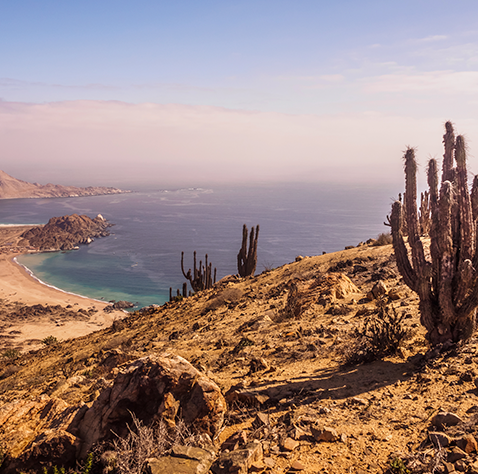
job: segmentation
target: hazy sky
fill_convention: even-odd
[[[423,165],[430,156],[441,158],[443,123],[450,118],[468,139],[471,171],[478,172],[478,2],[474,0],[335,0],[211,0],[70,1],[50,0],[0,0],[0,169],[24,180],[70,184],[147,182],[200,184],[213,181],[282,180],[382,182],[402,181],[401,156],[406,145],[418,146],[418,158]]]

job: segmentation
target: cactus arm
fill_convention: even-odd
[[[404,240],[402,230],[403,213],[402,212],[402,204],[397,200],[392,206],[391,216],[390,220],[392,237],[393,239],[393,246],[398,268],[400,273],[403,277],[405,283],[412,291],[417,291],[417,275],[410,262]]]
[[[451,229],[453,199],[452,192],[452,186],[450,182],[446,181],[442,185],[440,194],[439,215],[439,223],[438,246],[441,257],[440,262],[440,274],[438,291],[439,303],[441,310],[444,323],[450,324],[456,317],[453,301],[452,292],[452,285],[454,274],[454,253]]]
[[[426,270],[426,263],[423,246],[420,237],[418,221],[417,202],[417,194],[416,173],[417,165],[415,159],[414,149],[409,147],[405,154],[405,171],[406,181],[405,200],[404,198],[408,237],[408,242],[411,248],[412,254],[412,264],[419,278],[424,278]]]
[[[247,251],[247,238],[248,232],[246,224],[244,224],[243,227],[242,242],[241,247],[237,256],[237,260],[238,272],[241,277],[246,277],[246,270],[245,265],[246,267]]]
[[[184,252],[181,252],[181,269],[183,274],[186,279],[191,280],[191,270],[189,269],[187,273],[185,273],[184,268],[183,262],[184,258]]]
[[[473,181],[471,195],[471,200],[473,216],[473,220],[474,220],[476,224],[476,221],[478,217],[478,175],[475,175]],[[476,249],[476,244],[475,247]]]
[[[251,232],[249,238],[249,248],[247,251],[248,230],[246,225],[244,223],[243,228],[242,244],[237,257],[237,262],[238,272],[241,277],[245,277],[250,275],[254,275],[257,263],[257,246],[259,230],[259,225],[251,228]]]
[[[430,207],[431,219],[429,235],[430,237],[430,253],[432,264],[432,288],[435,289],[438,287],[438,283],[440,276],[440,254],[438,245],[439,235],[438,195],[438,178],[437,163],[435,159],[430,159],[428,164],[427,175],[427,180],[429,188],[430,200]]]
[[[442,166],[442,182],[447,181],[453,182],[453,175],[452,171],[453,167],[453,152],[455,145],[455,139],[453,127],[450,121],[445,122],[445,129],[446,133],[443,137],[444,149],[443,161]]]
[[[463,136],[459,135],[456,139],[455,154],[455,159],[457,164],[456,171],[457,190],[458,198],[458,204],[460,216],[460,251],[460,262],[470,259],[474,250],[475,236],[473,218],[472,214],[471,201],[468,189],[466,162],[466,149]]]

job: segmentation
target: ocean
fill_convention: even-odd
[[[43,224],[51,217],[77,213],[94,217],[100,213],[113,224],[110,237],[100,238],[76,251],[23,255],[17,259],[41,281],[69,292],[107,301],[124,300],[133,302],[137,308],[169,301],[169,288],[181,288],[184,281],[180,266],[181,252],[185,252],[185,271],[193,265],[193,251],[203,260],[206,253],[217,271],[217,279],[237,272],[236,257],[241,244],[243,223],[250,227],[259,224],[258,259],[256,275],[267,268],[274,268],[293,261],[297,255],[317,255],[340,250],[388,231],[383,222],[390,210],[393,193],[389,187],[366,187],[325,184],[280,184],[282,185],[220,186],[180,189],[138,189],[130,194],[73,198],[0,200],[0,224]]]

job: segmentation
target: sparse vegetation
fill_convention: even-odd
[[[41,341],[45,346],[53,346],[59,343],[58,339],[54,336],[50,335],[51,336],[48,336]]]
[[[406,467],[405,462],[400,458],[396,457],[390,461],[390,469],[392,474],[409,474],[411,471]]]
[[[383,233],[379,234],[373,245],[376,246],[388,245],[393,243],[393,239],[391,233],[387,232],[388,233]]]
[[[198,441],[198,437],[193,436],[182,421],[178,421],[175,427],[168,428],[164,422],[160,421],[157,425],[149,426],[145,425],[132,413],[133,421],[132,427],[128,427],[129,431],[127,436],[123,438],[118,437],[113,443],[114,461],[114,469],[116,474],[143,474],[147,459],[161,456],[167,452],[174,445],[189,445],[194,444]]]
[[[14,360],[19,358],[21,356],[21,352],[19,350],[15,349],[7,349],[2,353],[2,357],[6,359]]]
[[[404,315],[398,315],[397,311],[393,307],[389,307],[382,304],[377,315],[369,316],[365,321],[362,327],[355,332],[355,339],[353,344],[347,347],[344,355],[346,365],[354,365],[380,359],[388,355],[392,355],[396,353],[401,343],[405,340],[408,335],[408,331],[403,324]]]

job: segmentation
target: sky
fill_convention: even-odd
[[[429,157],[441,159],[444,121],[451,120],[468,141],[470,173],[478,173],[478,2],[474,0],[335,0],[174,0],[112,0],[69,2],[54,0],[0,0],[0,168],[21,180],[81,185],[174,184],[200,185],[204,183],[305,181],[367,184],[403,182],[402,155],[407,145],[415,146],[422,171]]]

